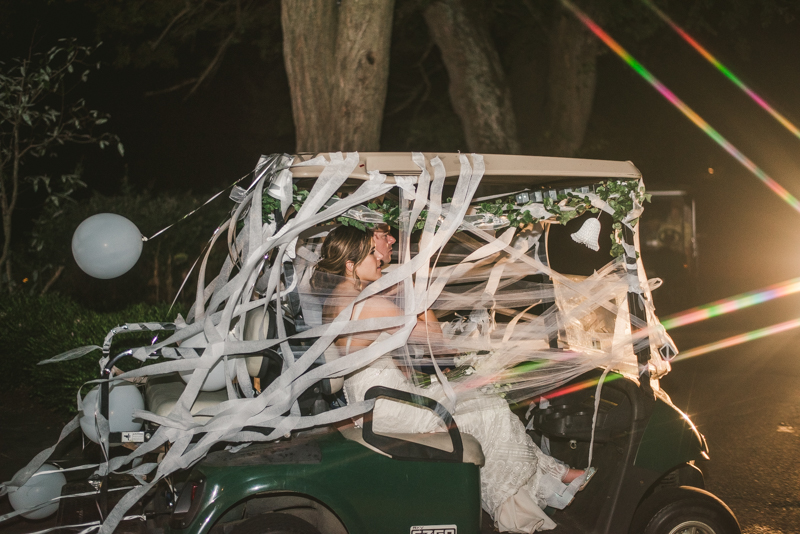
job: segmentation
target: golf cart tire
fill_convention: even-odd
[[[238,525],[233,529],[231,534],[321,534],[313,525],[293,515],[281,513],[269,513],[259,515],[251,518]]]
[[[683,529],[693,527],[698,534],[741,534],[740,526],[735,516],[728,506],[716,496],[702,489],[686,486],[657,491],[642,502],[635,514],[628,534],[677,534],[684,531]]]

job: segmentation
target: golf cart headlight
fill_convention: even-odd
[[[186,482],[175,505],[170,522],[171,528],[182,529],[190,525],[199,510],[202,501],[205,479],[199,480],[190,480]]]

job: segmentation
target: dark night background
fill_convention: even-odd
[[[142,39],[133,29],[129,35],[116,35],[99,21],[95,2],[0,2],[2,57],[27,54],[29,47],[44,51],[58,36],[77,36],[86,45],[105,39],[98,55],[105,65],[84,85],[89,106],[111,113],[110,128],[125,143],[126,157],[93,149],[84,152],[84,177],[90,188],[77,195],[86,198],[92,189],[106,195],[118,194],[125,179],[133,190],[148,191],[156,203],[162,194],[212,194],[248,172],[261,154],[294,150],[294,132],[288,86],[280,46],[279,2],[265,2],[265,16],[274,18],[257,45],[245,39],[230,48],[214,74],[191,97],[184,91],[145,96],[198,73],[210,48],[200,32],[190,46],[182,47],[168,66],[149,65],[138,69],[133,60],[122,68],[119,51],[128,39]],[[695,305],[797,276],[799,233],[795,212],[688,120],[614,54],[606,49],[599,59],[597,88],[587,135],[577,157],[632,160],[642,172],[648,189],[686,189],[697,201],[699,260],[699,284],[690,301]],[[612,35],[670,89],[790,192],[800,196],[797,174],[800,142],[758,107],[645,8],[638,16],[643,28],[611,26]],[[381,150],[467,150],[459,122],[448,101],[446,72],[420,15],[409,10],[395,21],[388,94],[381,140]],[[730,24],[724,7],[708,8],[700,24],[679,17],[689,3],[673,3],[677,23],[686,23],[695,37],[757,92],[792,121],[800,122],[800,109],[795,90],[800,82],[798,22],[790,17],[773,17],[767,25],[750,4],[751,13]],[[511,84],[523,152],[539,155],[530,109],[538,104],[535,84],[537,61],[533,28],[513,19],[500,2],[493,12],[493,33]],[[18,211],[16,239],[25,240],[22,231],[38,213],[40,199],[24,202]]]

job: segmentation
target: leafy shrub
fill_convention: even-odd
[[[117,312],[99,313],[86,308],[67,297],[56,294],[37,296],[19,294],[0,300],[0,387],[11,390],[26,385],[35,397],[47,408],[63,413],[76,413],[76,392],[86,381],[98,378],[100,370],[98,363],[101,354],[99,350],[76,360],[39,366],[38,362],[73,348],[88,345],[101,345],[108,331],[115,326],[129,322],[147,322],[172,321],[180,310],[169,311],[169,304],[150,305],[139,303]],[[117,336],[112,347],[112,355],[134,346],[148,345],[154,333]],[[129,357],[118,366],[126,370],[142,364]],[[83,395],[91,389],[87,387],[82,391]]]
[[[117,135],[106,132],[98,132],[96,128],[108,121],[109,115],[87,108],[85,101],[75,96],[75,91],[81,83],[86,82],[91,71],[100,67],[100,63],[90,57],[95,47],[78,46],[75,39],[62,39],[46,53],[33,52],[24,57],[12,58],[8,62],[0,61],[0,183],[2,187],[0,208],[4,240],[0,262],[0,267],[5,267],[3,282],[13,291],[15,284],[11,267],[12,220],[17,206],[18,192],[29,197],[29,190],[46,192],[46,202],[56,207],[69,198],[76,188],[84,187],[79,171],[64,174],[64,145],[98,144],[101,149],[115,143],[121,156],[125,153]],[[42,164],[44,159],[58,162],[59,180],[49,175],[48,164]]]
[[[153,304],[174,299],[183,281],[219,225],[229,217],[232,203],[222,196],[184,220],[183,216],[200,207],[211,195],[137,192],[125,188],[120,195],[108,196],[97,194],[79,202],[48,208],[32,228],[33,250],[26,255],[28,270],[24,274],[29,281],[29,293],[38,293],[56,269],[63,266],[63,272],[50,290],[67,294],[79,303],[101,311],[119,310],[133,302],[146,302]],[[144,236],[152,236],[161,229],[174,225],[168,230],[144,244],[141,257],[131,271],[113,280],[100,280],[91,278],[80,270],[72,257],[71,242],[74,231],[82,221],[93,215],[104,212],[118,214],[131,220]],[[197,267],[192,278],[184,287],[178,302],[191,303],[195,294]],[[207,270],[213,277],[225,256],[224,243],[219,243]]]

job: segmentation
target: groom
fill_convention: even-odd
[[[386,267],[392,260],[392,248],[396,240],[391,234],[389,225],[385,223],[381,223],[374,226],[373,237],[373,241],[375,248],[383,257],[381,261],[382,267]]]

